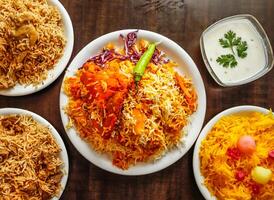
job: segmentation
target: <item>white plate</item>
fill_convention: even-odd
[[[48,71],[48,75],[47,79],[43,81],[43,82],[36,86],[30,85],[27,86],[18,84],[13,87],[9,89],[4,90],[0,90],[0,95],[9,96],[21,96],[31,94],[39,91],[47,87],[59,77],[66,67],[68,63],[72,53],[74,41],[74,36],[72,23],[70,18],[66,10],[61,3],[57,0],[48,0],[49,5],[52,5],[58,8],[62,18],[64,29],[64,34],[66,39],[66,43],[62,57],[60,58],[58,62],[54,67],[54,68]]]
[[[266,109],[261,107],[246,105],[245,106],[241,106],[233,107],[229,109],[225,110],[218,114],[210,120],[202,130],[199,137],[196,142],[193,157],[193,168],[195,179],[199,189],[206,200],[214,200],[218,199],[216,197],[211,195],[211,194],[208,190],[203,184],[204,180],[204,178],[201,173],[200,168],[199,152],[201,143],[203,140],[207,135],[211,129],[217,122],[218,120],[224,116],[225,116],[241,112],[254,111],[263,113],[267,113],[270,111]]]
[[[18,114],[21,115],[28,115],[32,116],[34,120],[35,120],[41,124],[49,128],[56,141],[61,149],[60,156],[60,157],[64,164],[63,165],[64,174],[61,180],[61,190],[59,196],[60,197],[54,197],[50,200],[58,200],[61,196],[65,188],[67,182],[69,171],[69,162],[66,148],[64,144],[62,139],[59,134],[56,130],[47,120],[40,116],[30,111],[25,110],[16,108],[1,108],[0,111],[0,115]]]
[[[171,40],[159,34],[153,32],[142,30],[138,30],[138,38],[144,38],[150,41],[157,42],[162,41],[158,48],[164,51],[168,56],[170,58],[175,61],[180,65],[186,66],[179,69],[179,71],[186,74],[186,75],[191,78],[198,94],[198,108],[191,118],[191,122],[188,127],[188,135],[184,137],[184,145],[179,149],[175,149],[170,151],[160,159],[154,162],[142,163],[132,166],[127,170],[122,170],[112,165],[112,161],[105,155],[95,152],[85,141],[81,139],[73,128],[66,130],[69,138],[77,150],[89,161],[99,167],[107,171],[123,175],[142,175],[152,173],[164,169],[178,160],[188,151],[195,141],[199,133],[203,123],[206,109],[206,96],[203,82],[200,74],[195,64],[189,55],[177,44]],[[118,39],[120,34],[126,35],[126,34],[136,30],[122,30],[114,32],[102,36],[91,42],[78,53],[71,63],[66,72],[65,77],[73,76],[75,72],[79,68],[92,56],[98,54],[107,43],[112,42],[118,45]],[[60,108],[61,116],[64,127],[68,124],[68,117],[64,112],[63,108],[67,105],[68,99],[61,89],[60,96]]]

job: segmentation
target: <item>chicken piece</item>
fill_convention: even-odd
[[[133,110],[133,114],[136,121],[134,128],[134,132],[137,134],[141,134],[145,128],[146,115],[142,112],[141,111],[141,110],[136,108]]]
[[[28,53],[28,51],[24,51],[20,53],[16,58],[16,59],[18,63],[22,63],[23,59],[24,60]]]
[[[14,37],[19,38],[23,36],[24,37],[29,37],[30,45],[33,46],[35,44],[39,37],[39,33],[38,33],[33,25],[29,24],[30,25],[24,25],[20,27],[13,33]]]
[[[8,116],[10,117],[6,117],[0,120],[1,124],[5,129],[10,130],[17,122],[18,124],[19,117],[17,116]]]

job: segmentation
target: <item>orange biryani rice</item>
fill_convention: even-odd
[[[213,127],[201,144],[199,155],[200,159],[200,166],[201,172],[204,178],[204,184],[208,189],[212,195],[216,196],[220,200],[274,200],[274,175],[268,183],[263,185],[257,183],[252,179],[251,172],[254,167],[259,166],[269,169],[274,173],[274,158],[269,155],[274,149],[274,117],[272,113],[264,114],[257,112],[247,112],[226,116],[220,119]],[[254,138],[256,145],[255,152],[250,155],[247,155],[240,152],[237,147],[237,142],[240,137],[248,134]],[[239,179],[239,173],[243,175]]]
[[[148,41],[141,40],[127,49],[118,49],[112,44],[108,44],[103,51],[103,56],[88,60],[82,67],[78,69],[75,75],[71,77],[67,77],[64,82],[64,91],[70,99],[65,109],[71,121],[71,125],[75,126],[79,135],[86,141],[98,152],[110,155],[114,165],[122,169],[126,169],[138,162],[144,162],[154,160],[162,156],[166,152],[180,143],[184,133],[182,130],[188,123],[189,117],[197,108],[197,96],[192,84],[189,79],[178,74],[174,69],[176,64],[168,59],[163,62],[155,61],[156,57],[149,63],[143,76],[137,87],[134,83],[133,70],[136,62],[125,55],[133,54],[134,50],[136,55],[141,54],[148,48]],[[98,62],[98,60],[107,57],[111,58],[110,54],[115,57],[103,63]],[[163,54],[157,49],[158,55],[163,59]]]

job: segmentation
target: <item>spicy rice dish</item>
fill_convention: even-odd
[[[63,172],[62,168],[63,162],[60,157],[61,148],[60,148],[48,127],[43,126],[30,116],[26,115],[1,115],[0,118],[0,200],[11,200],[15,199],[26,200],[47,200],[52,198],[58,196],[61,190],[61,180],[63,176]]]
[[[47,0],[1,0],[0,5],[0,89],[6,89],[14,87],[17,84],[34,86],[40,84],[47,78],[48,70],[52,69],[62,55],[66,43],[61,16],[57,8],[48,4]]]
[[[139,60],[142,60],[142,55],[147,55],[150,48],[150,42],[143,39],[137,40],[137,32],[132,32],[125,36],[120,35],[120,39],[124,41],[124,48],[119,48],[110,43],[106,45],[103,49],[102,53],[87,60],[76,72],[74,76],[66,77],[64,81],[63,88],[69,100],[65,110],[71,122],[68,128],[75,127],[80,137],[90,144],[92,148],[98,152],[107,154],[111,157],[113,165],[123,169],[127,169],[138,162],[143,162],[152,161],[158,159],[162,156],[169,150],[176,147],[181,143],[182,139],[185,134],[182,130],[189,122],[189,117],[197,110],[197,95],[190,79],[181,75],[175,70],[176,64],[172,60],[168,59],[164,52],[156,48],[140,80],[137,83],[134,73]]]

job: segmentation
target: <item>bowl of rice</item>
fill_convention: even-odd
[[[67,12],[61,3],[57,0],[39,0],[41,1],[29,0],[18,1],[12,0],[2,0],[0,6],[0,91],[0,95],[9,96],[18,96],[27,95],[41,90],[45,88],[58,78],[65,68],[70,58],[73,49],[74,37],[72,23]]]
[[[201,132],[195,146],[193,157],[193,169],[196,182],[203,196],[208,200],[237,199],[262,199],[267,200],[274,199],[274,178],[273,174],[274,170],[274,142],[273,138],[274,132],[274,116],[272,111],[261,107],[245,105],[246,106],[239,106],[228,109],[218,114],[210,120]]]

